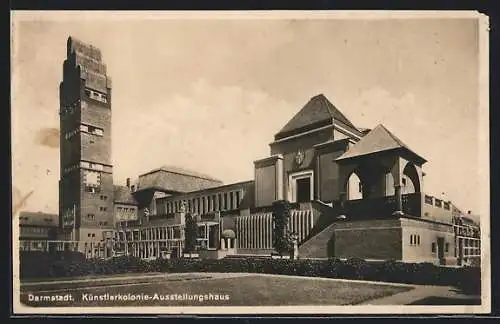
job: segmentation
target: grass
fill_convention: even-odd
[[[250,275],[243,277],[234,277],[211,279],[198,279],[182,281],[157,281],[146,283],[134,283],[108,287],[94,287],[87,289],[73,288],[71,284],[67,285],[64,289],[58,292],[37,292],[36,288],[30,291],[35,295],[62,295],[69,294],[73,297],[74,301],[50,302],[28,302],[28,291],[21,292],[21,303],[32,306],[47,307],[69,306],[74,307],[97,306],[101,307],[106,306],[274,306],[297,305],[352,305],[361,303],[368,300],[384,297],[410,290],[411,288],[399,286],[329,280],[322,280],[281,276],[266,276]],[[230,300],[215,300],[195,301],[191,300],[107,301],[83,301],[84,294],[93,295],[107,294],[112,295],[118,294],[125,295],[130,294],[135,295],[139,294],[148,295],[152,297],[156,294],[163,296],[176,294],[224,296],[228,295]]]

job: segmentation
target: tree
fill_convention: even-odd
[[[191,253],[195,251],[196,250],[196,246],[198,235],[198,228],[197,223],[195,217],[189,213],[185,215],[185,249],[184,247],[185,252]]]
[[[273,230],[273,247],[281,256],[284,253],[290,253],[293,248],[293,243],[291,239],[291,234],[288,228],[289,219],[291,215],[291,207],[289,202],[285,200],[280,200],[274,202],[272,206]]]

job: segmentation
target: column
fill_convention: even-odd
[[[395,213],[402,213],[403,208],[402,207],[402,198],[401,189],[401,185],[397,184],[394,185],[395,191],[396,210]]]

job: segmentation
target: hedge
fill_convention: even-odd
[[[36,260],[28,261],[33,257],[25,255],[21,260],[21,278],[68,277],[105,274],[158,272],[173,273],[200,272],[226,272],[233,273],[238,272],[276,274],[314,277],[335,278],[357,280],[366,280],[425,285],[437,285],[454,286],[470,293],[478,293],[480,286],[480,269],[475,267],[463,267],[459,268],[439,267],[431,263],[405,263],[392,260],[381,262],[368,262],[362,259],[351,259],[345,260],[333,259],[323,260],[301,259],[297,260],[261,258],[227,258],[218,260],[208,259],[159,259],[148,261],[129,256],[116,257],[107,260],[95,259],[40,257]],[[33,261],[38,262],[37,266],[33,266]]]

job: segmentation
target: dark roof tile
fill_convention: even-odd
[[[340,112],[322,93],[311,98],[299,112],[275,135],[276,140],[289,135],[293,135],[294,131],[299,131],[312,125],[324,122],[332,122],[332,120],[337,120],[348,127],[359,131],[348,118]]]

